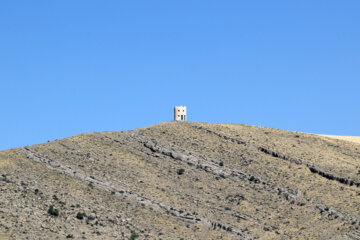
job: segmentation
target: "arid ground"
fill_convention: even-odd
[[[319,135],[322,136],[335,139],[343,140],[352,142],[360,144],[360,137],[358,136],[343,136],[327,135]]]
[[[246,125],[185,122],[166,122],[160,124],[131,131],[87,133],[42,144],[7,150],[0,152],[0,239],[189,239],[360,239],[360,143],[335,138]]]

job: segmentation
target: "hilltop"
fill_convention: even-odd
[[[327,135],[319,135],[322,136],[335,139],[348,141],[360,144],[360,137],[356,136],[343,136]]]
[[[360,239],[360,144],[327,137],[248,125],[183,122],[167,122],[131,131],[87,133],[42,144],[0,151],[0,239],[224,239]]]

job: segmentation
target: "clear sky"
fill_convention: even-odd
[[[0,4],[0,108],[0,149],[4,149],[45,142],[85,132],[128,130],[172,120],[174,105],[187,105],[189,121],[251,124],[303,132],[345,135],[360,135],[360,0],[290,0],[220,1],[203,0],[99,1],[81,0],[32,1],[2,0]]]

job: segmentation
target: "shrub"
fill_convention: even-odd
[[[134,240],[140,236],[134,232],[132,234],[131,232],[130,239],[130,240]]]
[[[51,205],[48,210],[48,213],[53,216],[59,216],[59,210],[54,208],[54,207],[55,206]]]
[[[85,214],[80,212],[78,212],[76,216],[77,219],[82,220],[84,218]]]
[[[185,170],[186,169],[181,169],[183,168],[177,170],[177,174],[180,175],[184,174]]]
[[[222,160],[219,164],[219,166],[224,166],[224,164]]]

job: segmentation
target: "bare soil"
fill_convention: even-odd
[[[131,131],[115,132],[87,133],[43,144],[2,151],[0,153],[0,239],[298,239],[360,239],[360,144],[348,140],[246,125],[185,122],[167,122]],[[58,215],[48,212],[51,206],[58,211]]]

